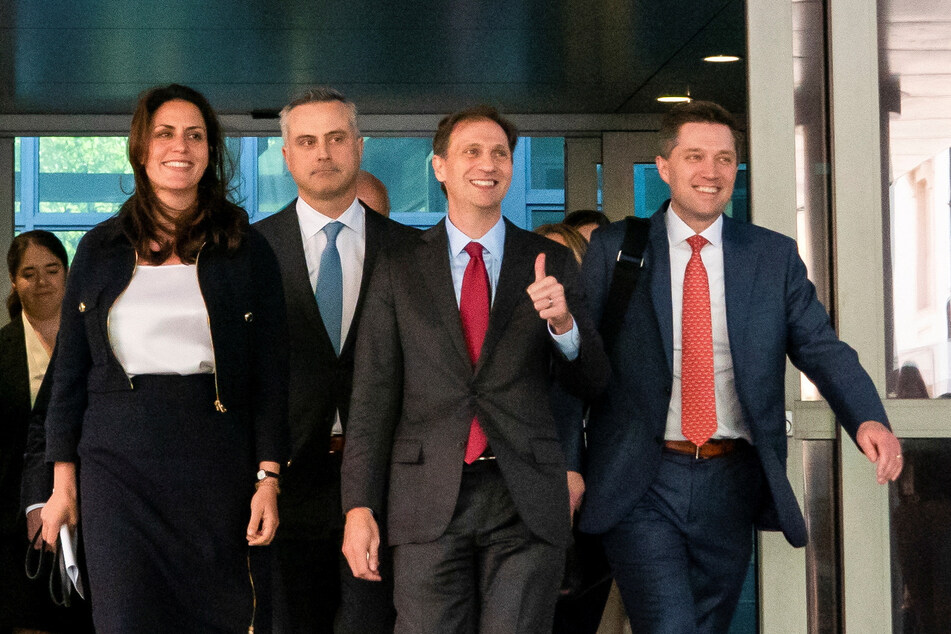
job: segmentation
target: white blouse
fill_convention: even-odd
[[[31,407],[35,404],[35,400],[49,365],[50,357],[38,334],[33,328],[25,314],[20,313],[24,329],[30,389]]]
[[[179,375],[213,373],[215,368],[208,314],[199,286],[196,265],[177,264],[160,266],[137,266],[129,284],[110,309],[108,320],[108,335],[117,358],[128,375],[152,374]]]

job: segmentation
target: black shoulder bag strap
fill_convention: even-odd
[[[643,256],[648,240],[650,223],[648,219],[630,217],[626,219],[626,229],[624,238],[618,254],[603,312],[600,330],[605,347],[610,353],[620,329],[628,304],[635,288],[644,263]]]

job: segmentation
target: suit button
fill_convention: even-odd
[[[465,448],[466,444],[467,444],[466,441],[461,441],[457,443],[457,447],[460,448]]]
[[[668,396],[671,395],[672,390],[671,387],[670,385],[666,386],[664,391]]]
[[[249,312],[247,312],[244,316],[245,321],[249,323],[253,321],[253,313]]]

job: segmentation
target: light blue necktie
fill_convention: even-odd
[[[337,237],[344,225],[337,221],[326,224],[323,230],[327,237],[327,242],[321,257],[315,296],[322,319],[329,337],[334,347],[335,352],[339,357],[341,342],[343,292],[342,269],[340,256],[336,243]]]

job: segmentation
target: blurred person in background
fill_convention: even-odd
[[[610,224],[610,220],[601,212],[593,210],[576,210],[566,215],[563,224],[575,228],[583,235],[586,240],[590,242],[593,231],[598,228]]]
[[[0,631],[50,630],[63,631],[81,631],[85,624],[80,608],[65,610],[53,605],[45,577],[30,582],[24,571],[24,558],[30,540],[40,528],[40,511],[38,507],[26,514],[20,513],[21,501],[20,493],[30,413],[38,395],[49,365],[59,328],[60,310],[68,267],[67,253],[59,239],[49,231],[35,230],[16,235],[7,253],[7,265],[10,272],[11,290],[7,303],[11,322],[0,330],[0,589]]]

